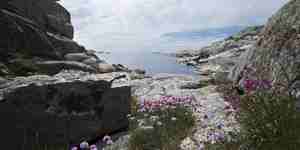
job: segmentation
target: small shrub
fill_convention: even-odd
[[[130,105],[131,110],[131,114],[133,114],[137,113],[138,109],[138,100],[136,96],[132,96],[131,98]]]
[[[300,116],[296,109],[295,103],[296,99],[286,94],[275,91],[256,91],[253,93],[247,94],[241,97],[240,109],[238,119],[241,125],[242,129],[242,133],[244,143],[252,148],[256,149],[269,150],[269,149],[276,150],[297,150],[300,146]]]

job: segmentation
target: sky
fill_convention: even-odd
[[[188,48],[197,48],[203,46],[209,42],[216,40],[214,37],[201,39],[170,41],[163,36],[164,34],[174,32],[198,31],[215,28],[219,28],[235,26],[244,26],[264,24],[267,20],[273,14],[289,0],[61,0],[60,2],[64,7],[68,9],[72,17],[72,23],[75,28],[75,40],[89,49],[109,51],[167,51]]]

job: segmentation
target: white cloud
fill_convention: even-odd
[[[289,0],[71,0],[65,0],[60,2],[72,13],[72,20],[75,27],[75,39],[87,47],[100,50],[106,49],[117,50],[170,49],[176,48],[176,44],[168,43],[164,43],[160,36],[165,33],[189,30],[197,30],[209,28],[229,26],[261,24],[285,3]],[[203,44],[192,43],[192,41],[185,43],[187,47],[192,46],[199,46]],[[184,47],[185,44],[181,43]]]

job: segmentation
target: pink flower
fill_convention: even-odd
[[[109,145],[113,144],[113,141],[111,140],[109,140],[105,142],[107,143],[105,144]]]
[[[78,148],[76,147],[72,147],[71,150],[78,150]]]

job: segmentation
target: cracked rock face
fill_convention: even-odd
[[[260,35],[261,38],[258,41],[247,55],[243,57],[244,60],[236,67],[239,69],[233,70],[233,74],[239,74],[246,65],[254,67],[259,74],[257,75],[264,78],[284,85],[290,89],[288,90],[293,90],[300,91],[299,87],[295,89],[295,88],[292,86],[300,80],[300,25],[299,17],[300,17],[300,0],[291,0],[275,14],[270,18],[268,22],[265,26]]]
[[[32,149],[32,145],[38,140],[40,144],[65,144],[70,142],[79,143],[82,139],[87,140],[107,134],[126,129],[128,125],[127,115],[130,111],[130,87],[126,86],[111,88],[110,79],[106,78],[101,75],[75,71],[65,71],[53,76],[41,75],[26,77],[20,77],[1,85],[0,94],[0,115],[5,121],[1,123],[1,127],[0,132],[7,135],[5,141],[9,141],[4,145],[16,149],[20,149],[25,142],[26,149]]]

